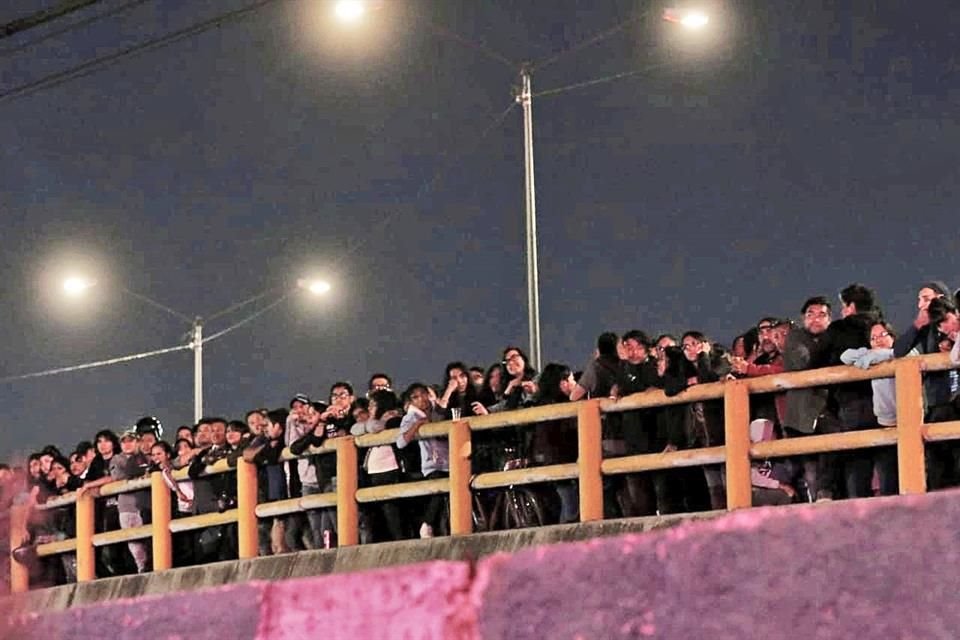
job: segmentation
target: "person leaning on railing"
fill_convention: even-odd
[[[139,434],[134,430],[128,430],[121,435],[120,440],[121,451],[110,459],[110,472],[109,481],[117,481],[130,480],[143,477],[148,466],[146,458],[139,451]],[[149,491],[139,489],[138,491],[120,493],[117,497],[120,529],[136,528],[145,525],[143,513],[149,509]],[[135,563],[137,572],[142,573],[146,571],[149,560],[149,553],[146,543],[136,540],[126,543]],[[77,492],[78,497],[90,489],[100,485],[94,484],[83,485]]]
[[[794,327],[787,334],[784,347],[784,371],[789,372],[811,369],[811,356],[820,351],[820,344],[830,324],[832,312],[829,299],[823,296],[814,296],[806,300],[801,308],[802,326]],[[782,431],[784,437],[791,438],[832,432],[836,430],[837,420],[832,410],[828,408],[829,393],[826,387],[799,388],[786,391]],[[805,500],[810,501],[832,498],[832,484],[829,480],[829,455],[800,455],[796,460],[797,467],[801,468],[806,489]]]
[[[351,435],[358,436],[377,433],[389,428],[398,428],[402,419],[400,402],[392,391],[382,389],[370,393],[368,408],[370,417],[365,421],[355,423],[351,429]],[[362,464],[371,486],[393,485],[401,482],[400,462],[392,444],[367,448]],[[378,511],[383,517],[387,535],[379,534],[374,526],[374,539],[393,541],[407,538],[401,511],[396,501],[388,500],[371,505],[370,509]]]
[[[614,399],[642,392],[659,386],[656,360],[651,357],[651,341],[647,334],[639,330],[630,330],[621,337],[622,356],[615,385],[609,395]],[[673,512],[672,502],[669,497],[667,483],[670,474],[664,470],[645,474],[628,474],[624,480],[624,488],[628,498],[624,503],[625,516],[630,517]],[[668,444],[657,430],[657,409],[627,411],[621,414],[621,425],[626,455],[633,455],[662,452]]]
[[[687,331],[681,338],[681,349],[669,348],[664,352],[668,360],[664,377],[665,393],[669,396],[676,395],[693,385],[719,381],[730,372],[730,363],[720,346],[711,344],[704,334],[696,331]],[[723,446],[724,442],[724,409],[722,400],[711,400],[686,404],[684,415],[684,431],[686,435],[686,448]],[[724,468],[712,465],[703,468],[703,474],[706,484],[712,509],[724,509],[726,504]]]
[[[397,446],[402,449],[413,443],[423,425],[442,419],[431,402],[430,394],[426,385],[422,383],[414,383],[407,388],[405,395],[409,403],[409,407],[400,424],[400,432],[396,442]],[[419,439],[418,445],[421,453],[421,471],[425,481],[449,477],[449,446],[446,439],[437,438]],[[439,518],[444,509],[446,499],[446,495],[433,495],[429,497],[425,511],[421,519],[419,534],[421,538],[433,537],[435,528],[439,526]]]
[[[265,425],[260,434],[255,437],[243,451],[242,456],[245,461],[258,466],[258,502],[263,503],[288,499],[288,484],[281,457],[284,446],[284,435],[288,414],[284,409],[278,409],[267,412]],[[285,541],[285,520],[281,515],[269,521],[260,519],[258,529],[258,539],[259,555],[265,555],[284,553],[288,550]]]
[[[840,365],[842,352],[869,346],[869,328],[883,318],[874,291],[861,284],[854,283],[841,290],[841,318],[831,323],[811,358],[812,368]],[[858,381],[835,385],[831,389],[831,396],[837,407],[838,429],[844,432],[877,427],[876,417],[873,411],[872,388],[869,381]],[[826,457],[832,461],[834,471],[829,476],[842,479],[842,487],[847,498],[866,497],[872,495],[871,483],[874,464],[884,464],[886,459],[876,458],[873,451],[852,451]]]
[[[575,462],[577,458],[577,418],[564,418],[539,423],[534,427],[530,450],[530,455],[535,466],[541,466]],[[551,363],[545,366],[538,381],[538,391],[534,400],[534,406],[541,406],[567,402],[576,382],[569,367],[556,363]],[[558,481],[553,487],[560,500],[560,510],[558,519],[561,524],[576,522],[579,518],[579,497],[576,481]]]
[[[896,336],[891,325],[882,321],[878,321],[869,328],[870,348],[863,347],[844,351],[841,357],[843,363],[866,369],[873,365],[894,358],[893,346]],[[895,378],[871,379],[873,409],[880,427],[894,427],[897,423]],[[896,472],[896,447],[885,447],[874,450],[874,459],[881,462],[875,465],[879,482],[880,495],[896,495],[898,491],[898,480]]]

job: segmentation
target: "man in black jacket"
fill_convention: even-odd
[[[621,342],[624,357],[621,361],[616,383],[611,395],[621,397],[655,388],[658,382],[656,361],[650,357],[651,340],[643,331],[631,330],[623,335]],[[647,474],[630,474],[625,477],[624,503],[621,507],[627,517],[649,515],[656,513],[672,513],[674,508],[668,492],[668,472],[663,471]],[[658,437],[656,409],[627,411],[620,415],[627,455],[662,452],[667,446],[666,438]]]
[[[812,368],[842,364],[840,356],[847,349],[870,348],[869,335],[870,327],[883,317],[872,290],[861,284],[852,284],[841,291],[841,319],[832,322],[811,357]],[[877,423],[873,410],[873,394],[870,380],[835,385],[830,392],[836,405],[840,431],[848,431],[875,428]],[[841,471],[848,498],[872,496],[871,487],[872,474],[875,457],[871,451],[856,451],[834,457],[835,469]],[[889,464],[889,457],[884,455],[877,459],[878,464]]]

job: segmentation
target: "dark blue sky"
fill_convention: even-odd
[[[934,276],[959,286],[954,212],[960,180],[960,8],[949,0],[850,2],[704,2],[713,12],[712,34],[699,43],[656,18],[667,4],[614,1],[454,0],[386,3],[358,35],[335,30],[326,19],[327,2],[278,2],[241,20],[41,91],[0,100],[0,208],[3,248],[0,258],[0,377],[175,345],[186,328],[106,285],[121,284],[190,314],[208,315],[251,295],[314,271],[331,274],[336,294],[316,303],[301,295],[206,347],[207,412],[237,416],[254,405],[283,405],[296,390],[322,396],[337,378],[363,386],[370,371],[387,370],[401,386],[418,378],[437,383],[447,360],[489,365],[507,343],[526,344],[522,139],[520,108],[479,137],[509,104],[518,73],[473,49],[436,35],[442,26],[516,61],[539,60],[616,25],[648,5],[652,14],[594,46],[563,58],[534,75],[534,92],[648,66],[648,73],[535,100],[535,121],[544,359],[583,366],[599,331],[700,329],[726,343],[764,314],[794,315],[805,296],[834,293],[856,279],[876,287],[888,315],[900,326],[910,321],[917,283]],[[121,427],[150,412],[172,427],[192,417],[192,356],[184,352],[94,371],[0,384],[0,454],[53,442],[68,447],[102,427]],[[150,0],[130,11],[16,53],[8,51],[47,32],[43,27],[0,42],[0,93],[247,3]],[[68,263],[90,264],[104,283],[84,305],[68,306],[50,294],[60,270]],[[55,3],[15,0],[0,9],[3,23]],[[109,0],[74,21],[122,3]],[[213,332],[243,314],[210,324]]]

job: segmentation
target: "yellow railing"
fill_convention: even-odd
[[[598,399],[517,410],[458,421],[428,424],[421,428],[417,438],[449,438],[450,459],[449,478],[420,481],[358,489],[358,449],[393,443],[398,435],[397,429],[356,437],[335,438],[303,455],[337,455],[337,491],[257,505],[257,467],[240,459],[237,468],[237,509],[170,520],[171,494],[158,472],[148,478],[110,483],[100,488],[101,497],[150,487],[152,503],[152,523],[146,526],[94,534],[94,497],[71,494],[48,501],[37,509],[75,507],[76,538],[37,546],[39,556],[76,552],[78,581],[95,580],[94,547],[147,538],[152,541],[154,571],[172,568],[172,534],[228,523],[237,523],[239,559],[257,557],[257,519],[319,508],[336,508],[339,545],[347,546],[359,543],[358,504],[437,494],[449,494],[451,535],[467,535],[473,531],[471,490],[496,488],[519,484],[575,479],[579,481],[580,521],[603,519],[603,476],[725,463],[727,509],[751,507],[750,460],[892,445],[897,445],[900,494],[926,492],[924,442],[960,439],[960,421],[924,426],[921,372],[954,369],[946,353],[892,360],[866,370],[842,366],[694,386],[671,398],[659,390],[643,392],[618,400]],[[749,432],[749,395],[887,377],[896,377],[898,426],[751,444]],[[725,446],[602,459],[601,414],[723,398],[725,411]],[[532,424],[563,418],[578,419],[578,462],[473,475],[471,465],[471,432]],[[11,548],[16,548],[26,536],[25,507],[16,507],[11,514]],[[11,561],[11,590],[18,593],[29,589],[28,567]],[[223,459],[205,470],[206,476],[232,471]],[[186,470],[179,470],[174,477],[186,478]],[[297,458],[285,450],[283,460]]]

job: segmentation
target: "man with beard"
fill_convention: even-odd
[[[733,372],[744,377],[756,377],[784,372],[783,344],[781,340],[783,323],[777,318],[765,317],[757,325],[760,351],[755,358],[732,358],[731,365]],[[778,425],[782,424],[784,399],[782,394],[758,394],[751,396],[751,420],[766,419]]]
[[[786,336],[783,361],[785,371],[798,371],[812,368],[811,355],[819,350],[820,343],[831,322],[831,304],[825,296],[815,296],[806,300],[802,307],[802,326],[794,327]],[[785,437],[796,437],[832,431],[835,420],[828,411],[828,390],[824,388],[789,389],[785,395],[783,423],[783,433]],[[832,497],[832,488],[820,472],[820,456],[813,455],[799,457],[798,462],[803,468],[804,481],[807,486],[809,501]],[[828,486],[820,488],[821,480]]]

